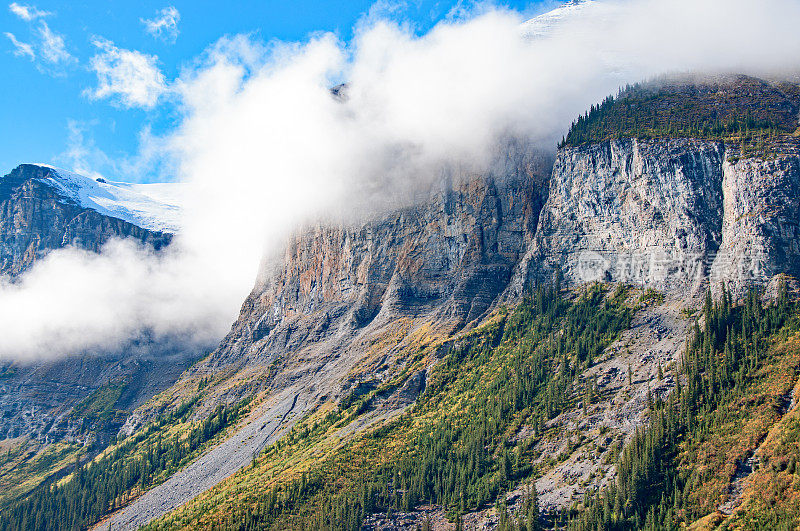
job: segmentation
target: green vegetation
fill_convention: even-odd
[[[48,445],[38,451],[29,447],[24,441],[18,446],[0,454],[0,508],[4,507],[23,496],[57,472],[73,463],[85,451],[81,444],[73,443],[58,443]]]
[[[733,514],[729,521],[724,522],[724,529],[770,529],[785,530],[796,529],[800,524],[800,437],[800,409],[794,409],[771,433],[759,451],[761,461],[760,466],[751,476],[750,495],[745,502],[742,510]]]
[[[311,413],[239,473],[170,514],[150,524],[147,529],[284,530],[357,530],[369,514],[408,511],[424,503],[442,506],[451,520],[459,524],[466,512],[495,505],[502,531],[529,531],[540,527],[537,494],[531,482],[574,449],[549,458],[537,451],[536,442],[551,435],[548,420],[602,397],[595,384],[582,376],[630,324],[636,309],[664,301],[659,294],[593,284],[577,292],[562,291],[558,279],[553,286],[535,288],[514,310],[500,309],[476,330],[449,339],[417,344],[392,379],[380,385],[366,383],[336,406],[328,403]],[[665,400],[648,393],[650,425],[637,431],[628,446],[615,452],[618,478],[603,490],[591,493],[566,515],[571,530],[677,529],[698,522],[727,529],[792,528],[800,523],[800,408],[786,415],[788,397],[800,368],[800,312],[782,288],[776,301],[766,305],[754,291],[737,305],[725,290],[717,302],[708,296],[701,309],[686,316],[695,322],[679,366],[659,367],[659,379],[671,375],[681,383]],[[167,478],[219,437],[242,413],[244,405],[218,410],[202,423],[190,423],[191,402],[170,417],[156,421],[58,484],[40,488],[0,516],[0,529],[83,528]],[[381,403],[428,366],[433,355],[440,359],[428,376],[424,391],[406,412],[357,431]],[[739,467],[757,448],[763,464],[751,477],[759,496],[745,495],[740,510],[727,519],[715,510],[728,497],[728,488]],[[511,516],[503,501],[507,492],[522,484],[526,489],[519,512]]]
[[[703,327],[696,322],[681,365],[683,384],[673,392],[665,403],[658,401],[654,404],[649,427],[639,430],[620,458],[616,483],[585,502],[586,510],[573,516],[570,526],[572,530],[677,529],[715,511],[717,505],[723,501],[737,465],[752,453],[785,409],[785,398],[797,378],[800,355],[796,337],[800,329],[796,304],[790,303],[783,288],[776,304],[763,306],[757,293],[751,292],[742,305],[733,305],[728,294],[724,292],[715,304],[708,295],[703,310]],[[800,513],[795,505],[795,523]]]
[[[658,138],[694,138],[726,141],[740,145],[744,155],[768,153],[780,139],[794,133],[798,129],[797,116],[800,105],[800,87],[790,83],[773,84],[749,77],[741,77],[715,82],[700,82],[660,80],[642,84],[628,85],[615,97],[609,96],[575,121],[559,147],[596,143],[614,139],[629,138],[651,139]]]
[[[486,506],[523,481],[540,473],[532,437],[513,438],[524,424],[540,436],[545,430],[545,422],[581,400],[585,386],[580,375],[630,323],[634,311],[623,288],[611,294],[597,283],[573,298],[565,298],[558,285],[538,288],[512,312],[501,311],[477,330],[434,347],[445,355],[431,373],[425,391],[405,414],[338,444],[338,435],[359,414],[369,411],[370,403],[380,390],[347,399],[342,407],[308,417],[239,474],[172,514],[150,525],[150,529],[202,528],[215,529],[358,529],[366,513],[408,510],[426,501],[444,506],[452,520],[458,521],[465,511]],[[538,526],[535,492],[527,496],[521,516],[503,515],[503,529],[534,529]]]
[[[196,401],[186,403],[173,413],[166,415],[144,427],[135,435],[108,450],[86,466],[76,462],[74,471],[67,479],[53,484],[40,486],[22,500],[0,512],[0,530],[24,530],[83,529],[99,520],[108,513],[127,504],[140,493],[164,480],[198,456],[224,429],[237,421],[246,412],[247,400],[228,408],[220,406],[206,420],[194,424],[190,419]],[[86,408],[92,408],[98,404],[112,403],[113,392],[104,392],[88,402]],[[89,410],[104,411],[105,406]]]
[[[23,440],[13,454],[9,451],[0,461],[0,507],[4,507],[27,494],[37,486],[58,476],[74,465],[76,459],[87,459],[87,453],[91,455],[97,451],[98,441],[104,441],[102,434],[115,432],[126,418],[126,412],[118,407],[121,398],[125,392],[128,384],[126,380],[116,380],[98,388],[73,408],[69,415],[76,422],[78,433],[90,436],[100,434],[90,448],[76,442],[51,444],[42,444],[36,441]]]
[[[127,383],[123,381],[115,381],[104,385],[97,389],[85,399],[74,407],[70,415],[74,418],[82,418],[90,425],[98,425],[102,426],[108,424],[118,413],[116,406],[118,401],[127,387]]]

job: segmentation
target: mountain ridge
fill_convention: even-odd
[[[52,167],[27,164],[22,164],[0,180],[0,273],[15,277],[28,270],[39,259],[54,249],[72,246],[97,252],[108,239],[131,237],[158,250],[172,242],[173,232],[147,229],[151,225],[168,226],[170,221],[155,221],[160,212],[176,213],[168,208],[156,208],[158,203],[135,191],[146,185],[127,185],[103,183],[62,170],[63,175]]]
[[[99,177],[93,179],[65,169],[42,163],[22,163],[4,178],[13,179],[12,175],[17,172],[31,174],[27,168],[40,168],[48,171],[32,178],[51,184],[61,192],[65,199],[109,217],[113,217],[151,231],[174,233],[179,232],[181,204],[183,201],[181,189],[184,185],[177,183],[165,183],[137,184],[107,180]]]

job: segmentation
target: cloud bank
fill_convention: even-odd
[[[265,250],[279,245],[283,234],[319,213],[363,209],[433,180],[444,165],[456,165],[474,173],[485,169],[500,138],[521,137],[537,147],[551,151],[574,117],[621,85],[667,72],[702,71],[781,75],[798,67],[800,3],[792,0],[766,0],[757,4],[742,0],[635,0],[589,3],[563,17],[524,27],[518,12],[485,8],[480,14],[443,22],[420,36],[403,23],[374,16],[360,25],[352,42],[343,42],[331,34],[315,34],[302,43],[266,43],[243,35],[221,38],[170,84],[172,96],[179,99],[182,118],[173,132],[158,140],[160,153],[174,162],[188,190],[183,232],[169,251],[158,257],[128,244],[113,243],[98,256],[72,250],[53,253],[16,285],[6,285],[0,293],[0,319],[12,332],[0,344],[2,355],[33,357],[119,345],[145,331],[156,336],[188,334],[211,344],[228,328],[250,288]],[[149,90],[132,93],[109,88],[102,92],[142,106],[154,105],[157,99]],[[332,97],[330,87],[346,80],[345,97]],[[155,94],[164,79],[150,77]],[[41,308],[55,309],[41,319]]]

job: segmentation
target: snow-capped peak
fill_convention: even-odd
[[[559,26],[578,16],[582,16],[591,11],[596,11],[604,4],[596,0],[570,0],[557,8],[542,14],[527,21],[522,24],[522,31],[524,36],[533,39],[544,37],[549,35],[558,30]]]
[[[59,190],[63,196],[85,208],[92,209],[103,215],[119,219],[149,230],[176,233],[180,227],[181,212],[184,201],[184,185],[180,183],[167,183],[137,184],[107,181],[103,179],[94,179],[45,164],[33,164],[50,170],[45,181]]]

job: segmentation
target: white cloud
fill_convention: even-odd
[[[51,15],[52,13],[46,11],[38,10],[35,6],[23,5],[14,2],[9,5],[9,10],[18,17],[26,21],[31,21],[35,19],[45,17]]]
[[[422,36],[389,21],[376,20],[359,28],[354,42],[344,43],[331,34],[314,35],[306,43],[269,45],[247,36],[220,39],[171,86],[184,114],[176,130],[148,146],[174,158],[188,191],[182,233],[162,258],[132,246],[111,246],[99,255],[74,251],[54,252],[16,285],[0,288],[0,321],[5,324],[0,354],[22,356],[52,355],[84,348],[103,348],[137,336],[143,328],[164,335],[195,332],[211,340],[226,332],[251,286],[265,248],[276,248],[287,231],[322,213],[373,208],[435,179],[446,165],[467,173],[485,171],[499,139],[510,135],[527,139],[534,146],[551,151],[574,117],[624,84],[666,72],[699,71],[780,75],[787,69],[797,70],[800,36],[794,27],[800,18],[800,5],[794,0],[764,0],[757,5],[749,0],[630,0],[610,2],[602,18],[589,13],[563,20],[560,30],[533,40],[524,38],[518,14],[490,10],[470,19],[445,21]],[[150,105],[165,84],[158,74],[135,97],[121,88],[100,90],[101,95]],[[99,46],[108,57],[100,62],[112,70],[122,52],[108,43]],[[328,88],[342,79],[349,81],[346,100],[332,98]],[[109,76],[101,86],[118,87],[130,76]],[[143,61],[152,71],[155,57]]]
[[[154,106],[159,98],[166,90],[165,78],[157,66],[158,57],[145,54],[138,51],[118,48],[110,41],[100,38],[95,38],[92,43],[100,51],[90,59],[90,67],[97,75],[98,84],[96,88],[85,92],[93,99],[101,99],[108,98],[117,103],[129,108],[134,107],[150,108]]]
[[[15,35],[9,32],[5,32],[6,37],[10,40],[15,49],[13,52],[15,56],[21,57],[25,56],[30,58],[30,60],[35,60],[35,54],[33,48],[30,44],[19,41],[15,36]]]
[[[207,299],[206,290],[196,288],[209,279],[200,276],[210,271],[196,268],[193,274],[177,264],[189,258],[187,254],[172,252],[159,255],[129,241],[111,241],[103,249],[101,254],[70,248],[48,255],[17,283],[6,283],[0,277],[0,318],[10,326],[4,328],[1,353],[27,357],[41,357],[79,352],[96,348],[110,350],[125,346],[128,342],[145,336],[159,338],[185,336],[185,348],[193,345],[204,346],[224,332],[219,323],[225,320],[214,305],[221,301]],[[202,329],[196,326],[201,323],[212,326]]]
[[[40,38],[39,47],[39,51],[42,58],[47,62],[53,65],[61,65],[70,63],[76,60],[66,49],[64,38],[60,34],[53,32],[45,22],[41,21],[38,29],[38,33]]]
[[[50,28],[46,21],[39,19],[36,26],[29,26],[32,42],[20,42],[13,33],[7,32],[5,34],[15,47],[14,55],[21,57],[27,57],[36,62],[36,66],[40,71],[54,75],[62,75],[65,67],[77,61],[67,50],[64,37]],[[30,6],[13,3],[8,7],[14,14],[27,21],[31,22],[52,14]]]
[[[178,26],[180,19],[180,12],[173,6],[168,6],[158,11],[155,17],[151,19],[139,19],[145,26],[146,31],[154,37],[163,39],[168,42],[175,42],[179,33]]]

